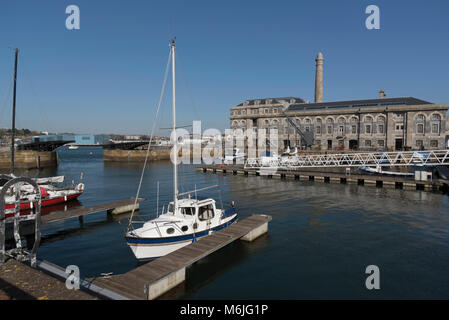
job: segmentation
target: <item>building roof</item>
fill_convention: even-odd
[[[300,98],[296,97],[278,97],[276,98],[263,98],[248,100],[246,100],[238,105],[239,106],[244,106],[246,101],[248,106],[258,105],[273,104],[281,103],[281,100],[289,102],[294,99],[294,103],[301,104],[301,103],[305,103],[306,101]]]
[[[299,111],[304,111],[322,109],[328,109],[355,108],[374,107],[389,106],[410,105],[414,105],[433,104],[429,102],[411,97],[401,97],[399,98],[385,98],[377,99],[357,100],[341,101],[331,102],[309,103],[299,103],[291,104],[286,111],[288,112]]]

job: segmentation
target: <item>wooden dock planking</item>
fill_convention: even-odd
[[[68,290],[64,281],[51,276],[41,270],[32,267],[27,264],[10,258],[5,264],[0,265],[0,299],[23,300],[29,300],[33,299],[42,300],[88,300],[97,299],[95,296],[88,293],[84,290]]]
[[[108,211],[120,207],[129,206],[134,204],[135,199],[128,199],[106,203],[93,206],[83,207],[69,210],[65,211],[56,211],[48,214],[41,217],[41,223],[43,224],[62,220],[75,217],[81,217],[88,214],[95,213],[103,211]],[[138,198],[137,203],[138,204],[146,200],[143,198]]]
[[[152,286],[157,284],[165,280],[169,282],[175,280],[167,278],[178,276],[180,272],[185,274],[185,268],[212,253],[222,248],[228,244],[246,235],[255,229],[271,221],[271,217],[263,215],[253,215],[243,220],[237,222],[226,228],[216,232],[182,248],[167,255],[154,260],[124,274],[107,277],[93,279],[89,280],[96,285],[116,292],[121,295],[131,299],[146,299],[149,297],[158,297],[151,294]],[[183,282],[178,279],[178,283]],[[177,285],[172,283],[171,285]]]

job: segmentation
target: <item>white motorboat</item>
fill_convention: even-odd
[[[403,172],[387,171],[382,169],[382,166],[378,165],[375,168],[366,166],[360,166],[359,169],[362,173],[375,174],[383,175],[402,176],[414,176],[414,173],[407,172]]]
[[[232,207],[226,210],[216,208],[215,200],[208,198],[204,199],[200,198],[194,199],[187,198],[183,199],[177,199],[176,203],[171,201],[166,212],[154,219],[147,222],[140,228],[127,232],[126,237],[127,243],[138,260],[153,259],[162,256],[181,248],[197,240],[214,232],[227,227],[236,221],[237,215],[235,208]]]
[[[198,190],[195,190],[195,197],[190,197],[193,192],[189,192],[182,194],[178,194],[177,169],[177,158],[173,159],[173,176],[174,180],[173,201],[169,203],[166,210],[156,218],[144,223],[141,228],[133,229],[132,214],[125,238],[128,244],[137,259],[142,260],[153,259],[167,254],[183,247],[197,240],[214,232],[227,227],[237,220],[237,213],[233,204],[226,210],[217,208],[215,200],[211,198],[200,198],[196,196]],[[175,44],[173,39],[170,46],[170,55],[172,60],[173,112],[173,130],[175,133],[176,127],[175,78]],[[176,142],[173,147],[173,154],[178,154]],[[151,143],[148,146],[147,155],[149,150]],[[143,167],[145,171],[146,162]],[[179,197],[185,195],[184,199]],[[141,180],[143,176],[143,170]]]

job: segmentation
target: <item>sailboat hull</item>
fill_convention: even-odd
[[[195,233],[186,234],[181,236],[159,238],[152,238],[134,237],[129,235],[125,236],[128,245],[138,260],[148,260],[157,258],[166,255],[192,243],[206,236],[229,226],[237,220],[237,214],[232,219],[218,226],[211,229]]]

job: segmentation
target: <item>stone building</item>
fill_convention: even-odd
[[[411,97],[387,98],[383,89],[379,93],[379,99],[374,99],[326,102],[322,102],[323,91],[322,70],[323,57],[321,53],[316,57],[317,67],[315,86],[315,103],[310,103],[297,97],[270,98],[247,100],[231,108],[230,120],[232,129],[248,129],[253,128],[260,130],[278,129],[279,151],[284,150],[287,146],[325,150],[401,150],[446,149],[449,136],[449,119],[446,115],[449,108],[443,104],[436,104]]]

